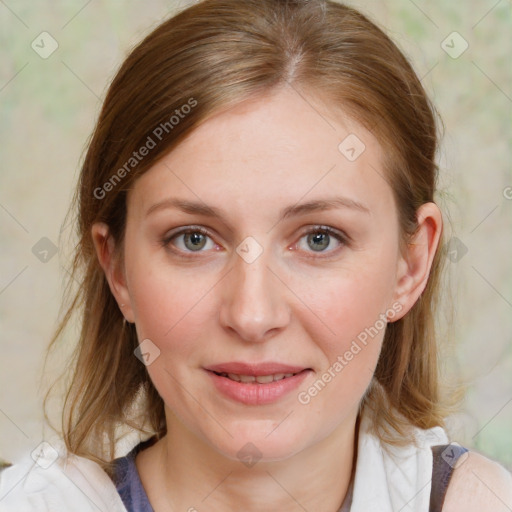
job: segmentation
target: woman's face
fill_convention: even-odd
[[[263,460],[281,460],[318,443],[354,420],[357,408],[370,382],[376,366],[385,329],[385,317],[395,320],[407,312],[395,299],[400,264],[398,220],[391,188],[383,178],[382,149],[372,135],[348,117],[333,114],[318,102],[287,88],[222,113],[204,123],[173,151],[139,179],[129,195],[125,245],[125,275],[128,304],[122,309],[129,320],[134,321],[147,358],[149,375],[165,403],[168,421],[178,421],[193,435],[230,459],[239,458],[248,442],[256,446]],[[212,366],[233,363],[290,365],[300,375],[271,384],[236,382],[206,369]],[[291,372],[277,367],[231,368],[231,373],[265,375]]]

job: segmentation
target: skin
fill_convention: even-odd
[[[499,464],[475,452],[470,452],[460,458],[454,469],[443,507],[443,512],[462,512],[466,511],[473,512],[510,512],[512,508],[512,475]]]
[[[168,435],[136,457],[136,464],[153,508],[157,511],[176,510],[227,511],[300,510],[337,511],[346,494],[352,468],[356,411],[374,373],[384,334],[383,328],[308,405],[299,403],[297,394],[307,389],[344,353],[361,331],[371,326],[394,305],[402,309],[389,321],[396,321],[410,310],[425,287],[442,228],[442,216],[436,205],[428,202],[418,210],[419,229],[402,255],[397,213],[390,185],[382,178],[382,149],[373,135],[344,114],[337,115],[317,98],[286,87],[241,104],[208,120],[138,180],[129,194],[123,267],[112,256],[115,245],[104,224],[95,224],[91,230],[101,265],[127,321],[135,322],[139,340],[150,339],[161,353],[146,369],[165,403]],[[228,361],[270,361],[301,365],[314,369],[300,387],[271,405],[249,406],[226,399],[213,388],[203,366]],[[362,203],[369,211],[344,207],[294,216],[278,222],[278,214],[283,207],[336,195]],[[146,216],[149,207],[170,197],[197,201],[222,209],[224,221],[175,209],[159,209]],[[210,233],[201,252],[192,252],[181,234],[165,247],[161,239],[191,225],[204,227]],[[307,236],[308,229],[317,234],[319,224],[348,234],[346,245],[331,236],[323,253]],[[337,148],[351,132],[365,142],[366,150],[352,163]],[[247,236],[253,236],[264,250],[256,260],[248,264],[235,250]],[[261,452],[261,459],[252,467],[245,466],[236,454],[249,441]]]

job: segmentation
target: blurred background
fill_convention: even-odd
[[[70,265],[65,247],[59,247],[59,234],[70,235],[71,227],[62,225],[78,175],[79,166],[109,82],[132,46],[164,19],[191,2],[153,0],[146,2],[107,0],[34,2],[27,0],[0,0],[0,316],[1,328],[0,409],[0,458],[11,462],[53,436],[43,419],[42,400],[46,385],[58,374],[60,362],[53,362],[43,376],[44,353],[57,322],[64,280]],[[410,59],[444,120],[445,131],[440,158],[440,187],[438,202],[444,211],[448,243],[446,254],[449,277],[445,284],[455,308],[453,318],[447,306],[439,318],[444,371],[468,383],[468,391],[460,412],[448,420],[452,439],[499,461],[512,470],[512,171],[512,37],[512,4],[510,0],[447,2],[440,0],[363,0],[350,2],[382,26]],[[71,329],[61,341],[62,354],[69,353],[78,334]],[[57,405],[50,414],[58,424]]]

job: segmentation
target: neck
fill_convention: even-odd
[[[168,434],[137,456],[136,463],[151,504],[156,511],[220,511],[243,510],[249,512],[259,512],[271,510],[314,510],[324,512],[338,512],[347,492],[353,473],[357,452],[358,411],[354,411],[324,439],[284,460],[272,461],[259,461],[250,467],[240,462],[225,457],[190,431],[172,413],[167,417]]]

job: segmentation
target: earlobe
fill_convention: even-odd
[[[417,213],[417,230],[407,244],[401,256],[397,266],[397,276],[394,300],[401,303],[403,307],[400,316],[393,320],[401,318],[412,308],[426,287],[434,259],[439,243],[442,232],[442,216],[440,210],[433,202],[422,204]]]
[[[129,295],[122,269],[119,268],[119,263],[115,253],[115,244],[114,240],[110,234],[108,226],[104,223],[94,223],[91,229],[91,233],[98,260],[103,270],[111,291],[127,321],[134,322],[133,313]]]

